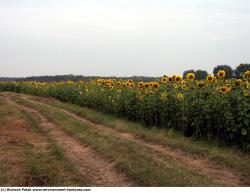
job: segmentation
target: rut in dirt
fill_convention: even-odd
[[[25,111],[33,115],[39,119],[39,126],[45,130],[51,138],[55,140],[55,141],[64,151],[65,155],[78,170],[80,174],[87,178],[91,182],[90,186],[102,186],[117,187],[124,186],[122,187],[134,186],[134,183],[127,179],[127,177],[115,169],[115,162],[111,163],[96,153],[96,152],[86,145],[83,144],[78,140],[70,136],[63,131],[55,125],[49,121],[38,111],[32,108],[20,105],[11,100],[8,96],[5,96],[7,102],[8,102],[20,109]]]
[[[214,163],[208,160],[200,158],[185,154],[180,151],[172,149],[169,147],[151,143],[145,141],[145,140],[141,139],[130,133],[117,130],[113,128],[91,122],[91,121],[79,116],[64,109],[57,107],[52,107],[57,110],[93,128],[100,130],[104,132],[110,133],[115,136],[129,140],[148,148],[161,155],[170,158],[175,161],[178,166],[194,170],[196,172],[202,175],[208,176],[216,182],[224,184],[227,186],[250,186],[250,180],[243,177],[237,174],[230,169],[220,165]],[[47,105],[46,103],[35,101],[28,95],[21,95],[22,98],[26,99],[39,104],[43,104]]]

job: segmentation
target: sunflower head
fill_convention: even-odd
[[[139,88],[143,88],[144,86],[144,84],[141,80],[139,83],[138,81],[138,86]]]
[[[178,101],[179,100],[183,100],[184,99],[184,95],[182,93],[178,93],[177,96]]]
[[[150,84],[148,83],[146,83],[144,84],[145,88],[149,88],[150,86]]]
[[[187,86],[186,85],[182,85],[182,90],[187,90]]]
[[[205,86],[206,85],[205,82],[201,81],[198,81],[196,84],[198,88],[201,88]]]
[[[183,85],[187,84],[186,83],[185,79],[184,81],[183,79],[180,84]]]
[[[194,73],[189,73],[186,75],[186,79],[190,81],[192,81],[196,78],[195,77]]]
[[[245,86],[248,90],[249,86],[249,82],[247,80],[245,83]]]
[[[176,84],[173,84],[174,89],[178,89],[180,87]]]
[[[155,82],[152,84],[152,87],[156,89],[159,88],[159,83]]]
[[[173,81],[173,77],[169,77],[168,80],[168,81],[172,82],[170,81]]]
[[[237,79],[235,82],[235,86],[237,86],[237,87],[241,85],[242,84],[242,80],[241,79]]]
[[[123,82],[122,85],[123,88],[127,86],[127,83],[125,82]]]
[[[250,94],[246,91],[248,90],[243,90],[243,95],[246,97],[250,96],[248,95]]]
[[[225,94],[229,92],[230,92],[231,88],[226,86],[223,86],[219,88],[219,92]]]
[[[250,76],[250,71],[248,70],[244,72],[243,77],[244,78],[249,78]]]
[[[134,83],[132,81],[130,84],[129,82],[129,87],[132,88],[134,87]]]
[[[181,76],[175,76],[175,80],[176,82],[180,82],[182,80]]]
[[[166,76],[165,78],[165,74],[161,79],[162,84],[163,83],[167,83],[167,79],[168,80]]]
[[[116,82],[116,84],[119,88],[121,86],[121,82]]]
[[[163,92],[161,95],[161,100],[164,100],[162,101],[166,100],[167,96],[168,96],[166,92]]]
[[[224,78],[226,74],[224,70],[219,70],[217,73],[217,77],[220,78]]]
[[[214,81],[214,76],[210,75],[209,74],[206,78],[207,82],[208,82],[210,83]]]

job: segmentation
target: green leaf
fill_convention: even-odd
[[[241,131],[241,135],[245,136],[246,134],[247,136],[247,129],[246,128],[242,128]]]

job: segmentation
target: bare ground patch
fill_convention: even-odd
[[[228,186],[246,186],[250,185],[250,180],[243,177],[237,174],[232,170],[223,166],[216,164],[212,162],[207,159],[204,159],[188,155],[180,151],[172,149],[168,147],[147,142],[142,139],[140,139],[134,135],[130,133],[117,130],[110,127],[107,127],[103,125],[96,124],[84,118],[74,114],[64,109],[59,108],[57,107],[53,107],[67,115],[68,115],[81,122],[90,126],[90,127],[98,129],[116,136],[127,139],[144,146],[162,155],[170,158],[174,160],[178,166],[191,169],[195,171],[200,174],[211,177],[215,182],[222,183]],[[55,100],[50,101],[50,99],[42,100],[44,99],[35,97],[37,103],[41,102],[42,103],[49,104]],[[34,101],[34,97],[27,95],[22,95],[23,98]]]
[[[28,186],[32,184],[34,185],[31,180],[31,174],[28,168],[26,167],[25,162],[27,158],[27,153],[31,147],[35,146],[39,147],[43,147],[48,145],[46,138],[36,133],[32,133],[29,125],[22,119],[16,117],[10,114],[0,126],[0,151],[1,157],[0,155],[1,173],[1,177],[0,181],[1,185],[8,186]]]
[[[43,116],[37,110],[20,105],[17,104],[10,100],[9,95],[5,95],[7,101],[11,104],[25,111],[34,115],[38,118],[40,122],[40,126],[45,129],[49,136],[54,139],[59,146],[63,149],[66,157],[70,160],[83,176],[85,176],[90,182],[92,186],[131,186],[134,184],[129,181],[125,176],[117,171],[114,167],[115,163],[111,163],[99,155],[89,147],[84,145],[76,139],[68,135],[55,125],[49,121]]]

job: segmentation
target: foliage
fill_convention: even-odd
[[[207,79],[206,78],[208,74],[207,71],[202,70],[199,70],[195,71],[195,76],[197,80]]]
[[[225,144],[232,145],[237,145],[250,150],[250,92],[249,85],[250,71],[245,72],[242,79],[225,79],[226,75],[225,70],[219,70],[216,77],[208,75],[205,80],[194,80],[195,76],[193,73],[188,73],[185,80],[176,75],[169,77],[165,75],[157,81],[151,82],[136,81],[130,80],[104,79],[96,79],[88,81],[72,82],[54,82],[48,83],[36,82],[0,83],[0,91],[12,91],[48,97],[53,97],[62,101],[65,101],[91,108],[103,112],[113,114],[126,119],[144,123],[147,126],[158,126],[156,127],[175,129],[189,136],[209,141],[218,141]]]
[[[238,78],[242,77],[242,73],[247,72],[245,71],[250,70],[250,64],[240,64],[239,67],[238,65],[234,71],[235,76]]]
[[[188,73],[192,73],[195,74],[195,70],[191,69],[193,70],[187,70],[183,72],[183,79],[185,79]]]
[[[216,76],[219,70],[224,70],[226,73],[226,77],[225,78],[229,79],[233,77],[233,71],[231,67],[227,65],[220,65],[216,66],[213,70],[213,74]]]

